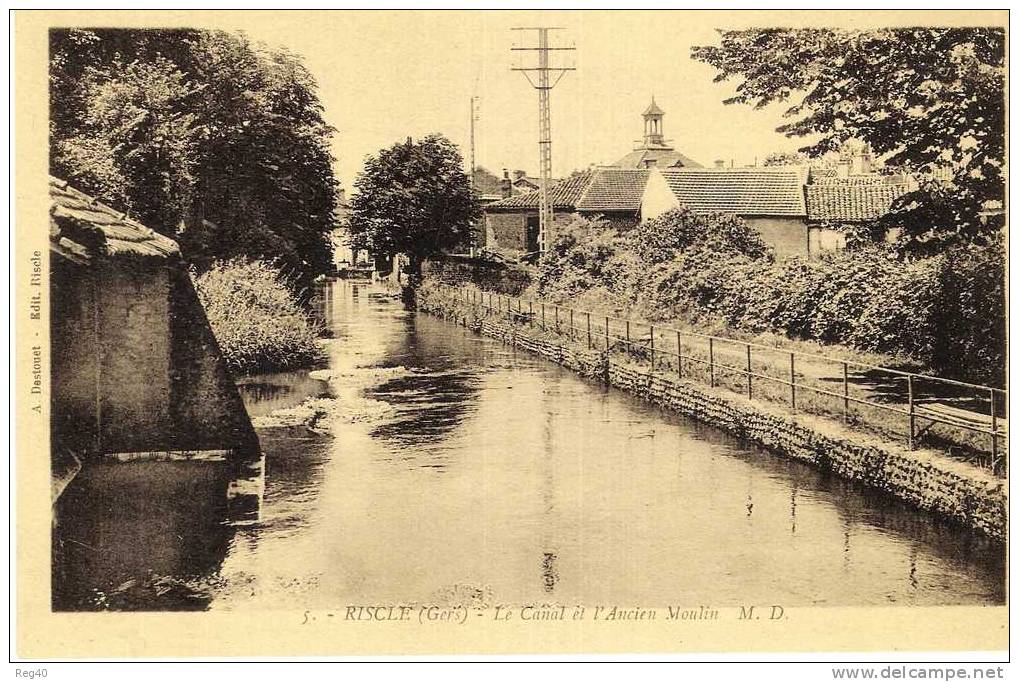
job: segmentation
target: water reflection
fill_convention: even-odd
[[[237,383],[238,389],[250,417],[255,418],[268,415],[276,411],[293,407],[309,398],[329,396],[328,384],[321,380],[310,377],[308,371],[292,371],[264,374],[249,375],[241,378]]]
[[[134,463],[95,463],[85,467],[57,502],[53,540],[53,610],[151,610],[155,609],[198,610],[206,608],[212,599],[212,586],[208,579],[216,574],[224,557],[234,529],[222,521],[228,517],[227,487],[234,475],[226,465],[206,462],[142,462]]]

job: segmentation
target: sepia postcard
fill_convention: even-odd
[[[825,657],[833,661],[911,651],[920,660],[1002,661],[1008,658],[1007,85],[1007,11],[717,11],[713,10],[13,11],[15,404],[16,628],[12,661],[434,655]],[[967,667],[967,678],[1001,677],[989,663]],[[906,667],[886,677],[928,677]]]

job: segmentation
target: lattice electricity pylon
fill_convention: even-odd
[[[512,29],[518,31],[537,31],[538,39],[538,47],[512,47],[512,51],[537,51],[539,64],[535,67],[513,68],[511,70],[523,72],[528,81],[539,93],[539,158],[540,170],[538,250],[543,253],[546,249],[548,236],[553,222],[553,206],[549,203],[548,192],[551,176],[551,139],[550,92],[567,71],[574,71],[576,67],[551,66],[549,52],[554,51],[575,51],[576,47],[549,47],[548,32],[552,30],[564,30],[560,27],[517,27]],[[537,72],[537,83],[531,77],[530,72]],[[550,77],[551,72],[557,74],[553,82]]]

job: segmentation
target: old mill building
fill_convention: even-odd
[[[175,241],[152,230],[53,177],[49,183],[51,203],[50,219],[52,438],[55,487],[66,485],[67,471],[98,462],[180,461],[251,462],[259,457],[259,442],[219,349]]]

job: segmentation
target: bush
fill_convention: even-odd
[[[207,272],[193,276],[196,290],[230,370],[241,373],[262,370],[281,370],[309,366],[322,359],[322,352],[317,340],[322,329],[307,316],[298,303],[287,281],[277,269],[262,261],[231,260],[226,262],[215,262]]]
[[[776,262],[757,233],[736,216],[698,216],[680,208],[637,226],[622,237],[602,222],[579,218],[558,233],[539,263],[539,295],[554,301],[597,302],[619,314],[637,314],[651,321],[685,320],[755,333],[777,332],[792,338],[849,346],[862,351],[906,356],[942,375],[980,383],[1003,385],[1005,368],[1005,255],[1002,240],[986,245],[956,246],[936,256],[899,260],[890,249],[861,241],[855,249],[828,253],[816,259],[793,257]]]
[[[971,381],[1004,386],[1006,378],[1007,313],[1006,300],[1006,250],[1003,238],[999,236],[986,245],[971,245],[954,248],[946,253],[939,280],[940,295],[936,303],[937,329],[933,337],[932,360],[935,367],[945,374]]]
[[[627,293],[631,287],[630,278],[639,270],[631,254],[627,253],[624,240],[603,220],[577,217],[570,223],[557,229],[550,246],[538,262],[538,290],[541,295],[556,301],[569,299],[593,289],[603,289],[610,294]]]
[[[686,208],[677,208],[636,226],[628,234],[628,246],[641,260],[650,265],[662,263],[672,260],[681,252],[697,249],[704,249],[720,253],[741,255],[754,259],[771,259],[770,250],[757,231],[751,227],[739,216],[728,214],[695,214]]]

